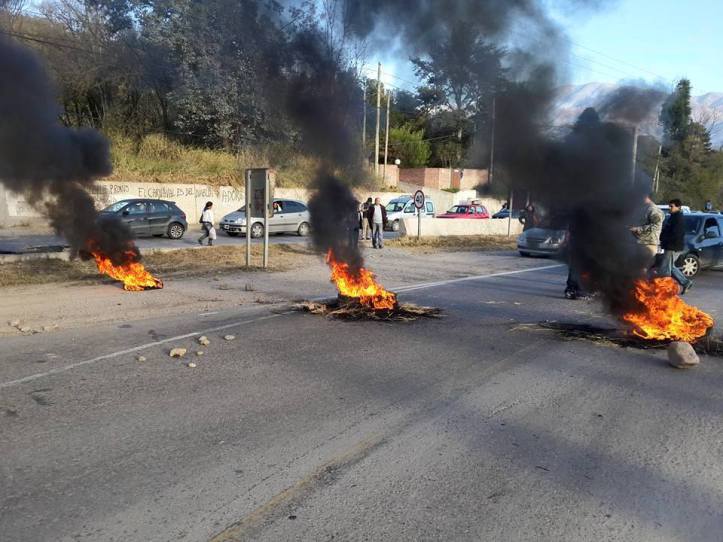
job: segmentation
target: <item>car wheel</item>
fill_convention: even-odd
[[[304,236],[308,236],[310,231],[310,225],[306,222],[302,222],[299,226],[297,231],[298,235],[304,237]]]
[[[238,232],[228,231],[227,230],[226,234],[231,237],[234,237],[238,236]]]
[[[174,240],[178,240],[182,238],[185,232],[185,230],[182,224],[176,222],[170,224],[168,228],[167,234],[169,238]]]
[[[254,223],[251,227],[251,237],[254,238],[259,238],[263,236],[264,234],[264,227],[262,223]]]
[[[690,254],[685,255],[679,267],[682,273],[687,277],[693,277],[699,273],[700,269],[700,262],[698,257],[694,254],[690,253]]]
[[[519,251],[519,254],[524,257],[529,257],[532,255],[528,252],[522,251]]]
[[[400,228],[399,220],[397,219],[392,222],[391,229],[394,232],[398,232]]]

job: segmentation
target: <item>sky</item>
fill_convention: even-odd
[[[613,0],[603,9],[581,13],[572,13],[552,8],[552,16],[566,31],[571,41],[571,55],[568,63],[570,82],[577,85],[592,82],[615,83],[621,81],[642,80],[672,88],[678,79],[685,76],[691,80],[694,95],[723,91],[723,0]],[[415,80],[411,65],[391,51],[387,57],[369,59],[366,75],[376,79],[376,62],[381,61],[383,65],[382,81],[392,86],[409,89],[414,88]],[[554,6],[563,4],[564,0],[547,0]]]

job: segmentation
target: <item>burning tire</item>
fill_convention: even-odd
[[[700,269],[700,262],[698,256],[691,253],[684,256],[684,257],[680,263],[679,267],[682,273],[687,277],[693,277],[699,273]]]
[[[304,237],[304,236],[308,236],[310,232],[310,225],[306,222],[302,222],[299,226],[297,231],[298,235]]]
[[[167,234],[170,239],[177,240],[182,238],[185,232],[185,230],[182,224],[175,222],[170,224],[168,228]]]
[[[257,222],[252,225],[250,230],[251,232],[251,237],[254,238],[259,238],[263,236],[264,234],[264,227],[262,223]]]

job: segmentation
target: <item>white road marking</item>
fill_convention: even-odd
[[[97,357],[53,369],[46,372],[33,374],[19,379],[0,383],[0,389],[7,388],[56,374],[62,373],[79,367],[114,358],[124,355],[140,351],[156,346],[238,326],[245,324],[271,319],[294,313],[296,311],[286,311],[256,318],[243,320],[210,328],[140,345],[135,347],[102,355]],[[477,275],[407,286],[396,288],[394,292],[406,292],[461,282],[525,273],[561,267],[565,264],[552,265],[483,275]]]
[[[462,282],[510,275],[556,268],[565,266],[565,264],[556,264],[554,265],[544,266],[519,270],[501,272],[484,275],[479,275],[463,277],[459,278],[407,286],[403,286],[395,289],[394,292],[407,292],[427,288]]]
[[[43,373],[38,373],[14,380],[0,383],[0,389],[6,388],[67,371],[75,368],[124,355],[136,352],[167,343],[201,335],[207,333],[223,330],[245,324],[274,318],[285,315],[290,314],[295,311],[287,311],[285,312],[272,314],[257,318],[239,321],[203,330],[148,343],[131,348],[106,354],[90,359],[74,363],[61,367],[55,368]]]

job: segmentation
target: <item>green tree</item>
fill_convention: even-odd
[[[392,157],[400,159],[403,167],[422,167],[426,166],[430,157],[431,153],[429,142],[424,140],[424,134],[422,130],[414,131],[409,125],[390,129],[390,149]]]
[[[686,79],[682,79],[677,83],[675,91],[668,98],[663,105],[660,117],[660,122],[663,127],[664,143],[666,147],[682,142],[686,138],[691,121],[691,108],[690,104],[691,88],[690,81]]]

